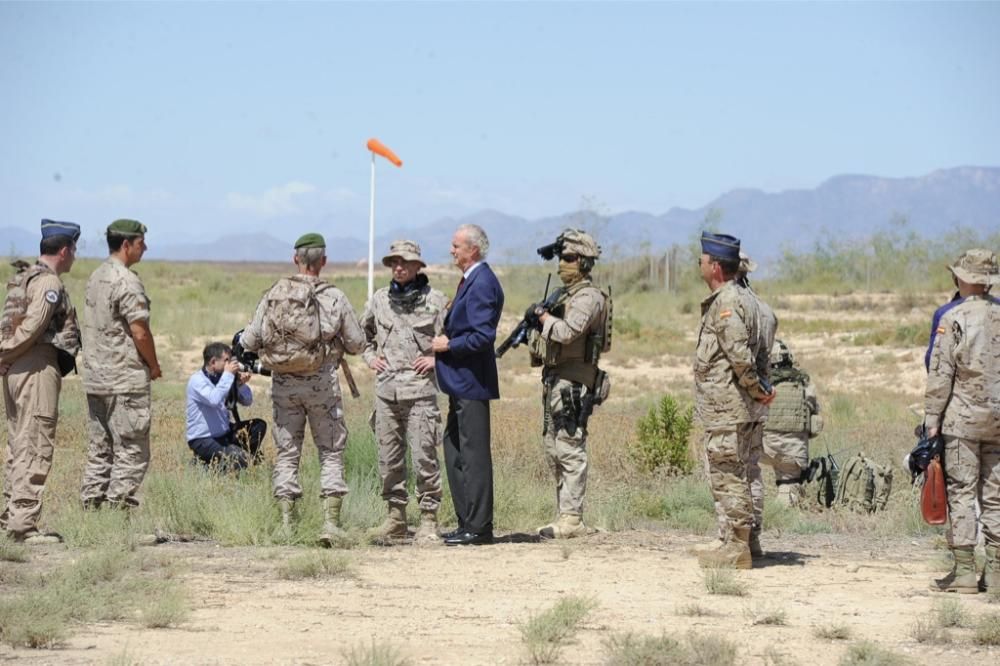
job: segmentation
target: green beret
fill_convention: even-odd
[[[131,237],[145,235],[147,231],[147,227],[138,221],[129,219],[118,219],[110,224],[107,229],[107,233],[122,236]]]
[[[295,249],[306,248],[326,248],[325,238],[320,233],[308,233],[303,235],[295,242],[294,247]]]

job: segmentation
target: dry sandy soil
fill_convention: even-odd
[[[835,536],[780,538],[772,535],[764,543],[774,551],[752,571],[737,574],[749,587],[748,597],[710,596],[694,559],[686,551],[697,539],[666,532],[599,533],[568,544],[512,542],[477,548],[414,547],[368,548],[348,552],[356,576],[318,581],[286,581],[275,573],[283,558],[302,549],[275,549],[264,560],[260,549],[219,548],[211,544],[167,544],[157,547],[157,555],[178,561],[194,609],[187,621],[177,629],[152,630],[119,623],[82,626],[59,650],[0,650],[0,661],[16,664],[101,664],[126,653],[135,664],[344,664],[344,649],[372,641],[390,642],[413,664],[507,664],[528,663],[517,624],[567,595],[590,595],[599,603],[573,641],[564,647],[558,664],[602,664],[603,641],[615,632],[630,631],[648,634],[697,632],[724,636],[739,644],[740,663],[765,664],[775,652],[785,655],[785,663],[836,664],[853,640],[870,639],[920,664],[998,664],[1000,649],[973,646],[969,630],[954,630],[955,643],[944,647],[922,647],[910,639],[910,628],[918,618],[929,614],[937,595],[927,592],[935,552],[929,542],[856,540]],[[816,639],[813,628],[840,624],[851,628],[851,641]],[[958,597],[965,609],[974,615],[1000,610],[981,595]],[[786,626],[754,625],[754,615],[781,609],[788,615]],[[680,611],[693,603],[717,615],[691,618]],[[51,560],[70,557],[60,546],[40,556]]]

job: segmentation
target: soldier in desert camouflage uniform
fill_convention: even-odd
[[[748,335],[753,334],[753,338],[748,338],[748,344],[754,356],[757,373],[762,378],[769,379],[769,355],[778,324],[774,310],[750,287],[749,274],[756,270],[758,264],[740,250],[740,265],[735,282],[743,299],[748,319],[753,323],[748,329]],[[747,462],[747,473],[754,513],[754,523],[751,533],[749,545],[752,557],[762,557],[764,553],[759,540],[763,524],[764,487],[761,475],[760,462],[763,454],[764,428],[770,408],[761,402],[754,402],[750,407],[753,428]],[[720,525],[725,520],[720,516]]]
[[[140,261],[147,248],[145,241],[146,227],[136,220],[120,219],[108,226],[106,234],[110,255],[93,273],[87,283],[83,332],[83,382],[87,397],[89,420],[89,449],[80,496],[86,508],[95,508],[106,502],[114,506],[126,508],[138,505],[136,494],[146,473],[150,458],[151,381],[162,376],[149,326],[150,303],[140,278],[129,268]]]
[[[976,593],[979,588],[1000,588],[1000,567],[997,560],[1000,543],[1000,305],[988,297],[988,289],[1000,282],[1000,268],[995,254],[986,249],[972,249],[962,254],[949,269],[955,278],[963,301],[945,313],[940,319],[931,356],[925,398],[925,424],[931,437],[940,434],[944,440],[943,466],[946,472],[949,524],[946,536],[956,563],[948,575],[933,582],[930,589],[949,592]],[[981,525],[986,547],[986,562],[982,578],[977,585],[974,552],[977,536],[977,522]],[[982,510],[978,522],[976,516],[977,496]]]
[[[409,438],[421,519],[415,538],[419,541],[437,541],[437,513],[441,500],[441,477],[436,448],[440,438],[440,418],[434,369],[435,357],[430,347],[433,337],[443,333],[447,299],[443,293],[430,287],[427,276],[419,271],[426,266],[421,257],[419,244],[408,240],[396,240],[381,263],[393,270],[390,286],[377,290],[367,305],[361,320],[366,339],[362,358],[376,374],[375,397],[375,431],[379,449],[379,470],[382,481],[382,498],[388,502],[388,516],[384,524],[368,535],[376,542],[407,537],[406,442]]]
[[[263,363],[272,369],[273,433],[277,454],[273,475],[273,493],[279,504],[284,532],[290,534],[294,502],[302,496],[298,473],[307,420],[319,453],[321,494],[324,508],[324,526],[319,540],[327,546],[345,537],[340,524],[343,498],[348,491],[345,479],[343,458],[348,436],[337,368],[344,353],[356,354],[363,349],[364,337],[352,308],[343,292],[319,277],[326,263],[325,240],[321,234],[309,233],[296,240],[294,262],[298,268],[298,274],[278,281],[265,293],[240,341],[246,350],[258,352]]]
[[[6,530],[14,540],[30,544],[53,543],[61,540],[59,535],[38,531],[38,522],[42,507],[42,495],[53,458],[62,376],[75,368],[75,358],[80,346],[76,312],[59,275],[69,271],[74,262],[80,227],[73,222],[41,221],[40,257],[34,267],[23,264],[7,285],[7,293],[0,325],[0,364],[7,421],[7,452],[4,471],[3,511],[0,515],[0,531]]]
[[[701,566],[724,565],[750,569],[752,563],[749,542],[754,520],[747,468],[754,427],[754,410],[757,403],[768,405],[775,395],[765,379],[758,374],[756,353],[750,346],[750,341],[759,337],[753,312],[747,312],[747,300],[740,292],[734,281],[739,268],[739,240],[731,236],[703,232],[699,266],[704,280],[713,293],[703,301],[694,369],[697,417],[705,428],[705,446],[710,483],[714,499],[720,506],[726,520],[720,540],[714,549],[701,551],[698,556]]]
[[[558,238],[559,276],[564,285],[560,296],[548,311],[542,311],[538,318],[540,330],[531,330],[528,342],[533,366],[542,366],[543,400],[543,444],[545,456],[556,482],[558,520],[537,530],[543,538],[571,538],[584,535],[588,532],[582,520],[589,462],[586,451],[589,408],[606,397],[609,385],[605,374],[597,368],[600,356],[610,338],[609,322],[610,298],[592,283],[590,274],[601,249],[590,235],[580,230],[567,229]]]

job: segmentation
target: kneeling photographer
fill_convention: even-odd
[[[251,460],[258,463],[260,456],[260,447],[268,427],[262,419],[240,420],[237,405],[251,406],[253,398],[248,382],[250,375],[233,356],[231,348],[224,343],[216,342],[206,346],[203,351],[204,366],[192,375],[188,382],[186,408],[188,445],[199,459],[206,464],[216,464],[224,471],[245,469]],[[231,423],[230,412],[235,420]]]

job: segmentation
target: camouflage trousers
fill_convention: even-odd
[[[574,406],[564,404],[564,395],[579,394],[587,390],[580,384],[563,379],[552,379],[545,383],[543,393],[543,448],[545,459],[556,481],[556,495],[559,514],[583,515],[588,469],[588,462],[586,449],[587,431],[576,423],[577,417]]]
[[[412,464],[416,479],[416,489],[420,510],[437,512],[441,499],[441,475],[437,452],[441,431],[440,413],[435,396],[415,399],[392,401],[377,397],[375,401],[375,429],[379,454],[379,471],[382,481],[382,498],[390,503],[404,506],[408,503],[406,459],[406,444],[409,439]]]
[[[755,423],[742,423],[732,426],[705,429],[704,442],[707,473],[720,525],[720,537],[724,542],[732,539],[734,529],[752,529],[755,523],[748,471],[751,445]]]
[[[85,505],[98,505],[106,501],[122,506],[137,506],[139,501],[136,495],[147,471],[150,458],[151,393],[146,392],[110,395],[87,394],[89,418],[89,439],[88,456],[81,491],[81,499]]]
[[[1000,546],[1000,441],[976,441],[945,435],[944,465],[947,493],[949,523],[947,533],[948,544],[953,547],[975,546],[977,538],[976,502],[978,497],[981,511],[979,521],[987,545]]]
[[[762,463],[769,465],[773,468],[777,485],[777,494],[780,500],[790,506],[797,506],[804,496],[804,488],[800,480],[802,473],[809,467],[809,433],[806,431],[794,433],[765,431],[763,438],[763,453],[760,459]]]
[[[53,458],[58,412],[58,400],[61,387],[61,376],[56,366],[54,349],[51,355],[36,347],[15,361],[2,381],[7,420],[7,447],[4,470],[3,511],[0,515],[0,530],[23,534],[36,529],[42,508],[42,496]]]
[[[342,496],[348,493],[344,472],[344,453],[348,437],[339,385],[336,380],[334,364],[333,371],[306,376],[274,374],[272,390],[274,429],[273,434],[277,455],[272,477],[273,494],[276,499],[296,500],[303,495],[299,479],[299,468],[307,421],[318,452],[320,467],[321,497]]]

